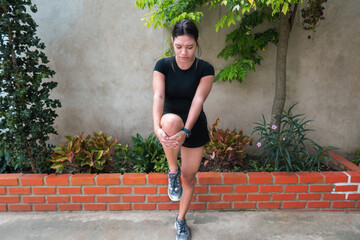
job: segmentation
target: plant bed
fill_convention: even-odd
[[[250,172],[246,173],[240,172],[198,172],[193,199],[190,210],[210,210],[214,209],[227,210],[274,210],[329,211],[360,211],[360,168],[348,161],[351,171],[305,172]],[[171,210],[178,209],[178,203],[171,202],[167,195],[167,173],[152,173],[74,174],[17,174],[0,174],[0,211],[4,212],[9,211],[113,211],[136,210]],[[343,162],[347,161],[334,153],[334,160],[339,159]]]

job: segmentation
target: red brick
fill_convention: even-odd
[[[305,208],[306,202],[283,202],[282,208],[286,209],[289,208]]]
[[[202,202],[206,201],[204,202],[211,201],[220,201],[221,199],[221,195],[198,195],[197,198],[198,196],[198,201]]]
[[[272,175],[270,173],[266,172],[249,172],[247,174],[249,181],[250,184],[257,184],[268,183],[272,183]]]
[[[142,204],[134,204],[133,207],[134,210],[155,210],[156,208],[156,204],[151,204],[146,203]]]
[[[304,194],[299,194],[298,197],[299,200],[320,200],[321,198],[321,194],[314,194],[310,193],[306,193]]]
[[[131,187],[108,187],[108,190],[109,194],[130,194],[131,192]]]
[[[206,204],[204,203],[191,203],[189,207],[190,210],[205,210],[206,208]]]
[[[0,174],[0,186],[6,186],[15,185],[19,185],[18,179],[24,174],[20,173],[14,173],[12,174]]]
[[[330,202],[326,202],[323,201],[319,202],[308,202],[308,208],[330,208]]]
[[[29,204],[22,204],[20,205],[8,205],[9,212],[10,211],[31,211],[32,209],[31,210],[31,205]]]
[[[105,194],[106,192],[106,187],[102,187],[96,186],[98,187],[84,187],[83,190],[84,194]]]
[[[85,203],[94,202],[94,196],[71,196],[72,202],[77,203]]]
[[[20,202],[20,197],[18,196],[2,196],[4,197],[0,197],[0,203],[16,203]]]
[[[261,209],[273,209],[278,208],[276,209],[280,208],[280,202],[259,202],[258,204],[258,208]]]
[[[145,193],[143,194],[153,194],[157,192],[157,188],[155,187],[134,187],[134,193],[136,194],[140,193],[139,194]]]
[[[352,194],[349,194],[348,196],[348,200],[360,200],[360,193],[356,193]]]
[[[108,174],[99,174],[96,178],[96,184],[99,185],[119,185],[120,183],[120,181],[121,173],[110,173]]]
[[[96,175],[97,174],[76,174],[71,177],[70,181],[72,185],[94,185],[94,179]]]
[[[313,192],[332,192],[333,188],[333,186],[331,185],[310,185],[310,190],[308,191]]]
[[[344,182],[344,183],[348,182],[348,177],[345,173],[336,171],[330,171],[328,172],[320,172],[323,174],[325,178],[324,182],[327,183],[335,183]]]
[[[236,186],[235,188],[235,192],[239,193],[243,193],[256,192],[258,191],[258,186],[256,185],[243,185],[239,186]]]
[[[194,191],[194,193],[207,193],[208,191],[208,187],[206,186],[195,186]]]
[[[208,209],[227,209],[231,208],[231,203],[209,203],[208,205]]]
[[[25,196],[23,197],[22,198],[22,202],[25,203],[45,203],[45,197],[43,196]]]
[[[346,173],[350,175],[350,182],[355,183],[360,183],[360,171],[346,171]],[[0,186],[1,184],[1,179],[0,181]]]
[[[247,177],[245,173],[239,172],[234,172],[232,173],[222,173],[223,179],[224,184],[246,184],[247,182]]]
[[[159,191],[159,194],[167,194],[168,192],[168,187],[158,187]],[[195,190],[197,187],[199,186],[195,186]]]
[[[145,196],[123,196],[122,199],[123,202],[144,202],[145,200]]]
[[[48,185],[69,185],[69,179],[71,175],[72,174],[49,174],[45,179],[45,184]]]
[[[179,209],[179,204],[177,203],[159,203],[158,205],[158,209],[161,210],[175,210]]]
[[[80,211],[82,210],[81,205],[82,204],[59,204],[58,207],[60,211]]]
[[[58,188],[59,194],[80,194],[81,192],[81,188],[79,187],[60,187]]]
[[[142,185],[146,184],[146,173],[125,173],[123,176],[122,180],[124,185]]]
[[[317,172],[297,172],[297,174],[299,177],[299,183],[319,183],[323,182],[323,180],[324,176],[321,173]]]
[[[109,210],[114,211],[129,210],[131,210],[131,204],[109,204]]]
[[[96,196],[96,202],[106,203],[111,202],[119,202],[119,196]]]
[[[306,185],[287,185],[285,186],[285,190],[286,194],[288,192],[307,192],[308,190],[308,186]]]
[[[335,201],[334,203],[333,201],[332,207],[335,208],[351,208],[355,207],[355,201]]]
[[[31,194],[31,190],[30,187],[8,187],[8,194],[16,194],[20,195],[25,194]]]
[[[270,195],[268,194],[248,194],[248,201],[269,201],[270,199]]]
[[[288,183],[297,183],[298,181],[298,176],[293,172],[274,172],[270,173],[272,174],[274,178],[274,182],[275,184]]]
[[[221,177],[220,173],[216,172],[198,172],[197,174],[198,184],[221,184]]]
[[[67,196],[48,196],[47,198],[47,202],[50,203],[68,203],[69,201],[69,197]]]
[[[344,194],[334,194],[324,193],[323,196],[323,200],[345,200],[346,195]]]
[[[244,194],[228,194],[226,195],[227,194],[223,195],[223,201],[245,201],[246,199],[246,195]]]
[[[155,184],[159,185],[168,184],[168,181],[167,176],[169,176],[165,173],[149,173],[148,176],[148,184]]]
[[[257,206],[256,205],[255,203],[243,202],[235,202],[234,205],[234,209],[253,209]]]
[[[33,194],[40,195],[55,194],[56,194],[56,188],[54,187],[33,187]]]
[[[275,185],[267,186],[263,185],[261,186],[260,187],[260,192],[282,192],[283,190],[283,186],[279,185]]]
[[[0,205],[0,212],[8,211],[7,210],[6,205]]]
[[[6,194],[6,190],[5,187],[0,187],[0,195],[5,195]]]
[[[360,208],[360,201],[357,201],[357,205],[356,208]]]
[[[102,211],[106,210],[106,204],[84,204],[84,210],[87,211]]]
[[[34,205],[34,211],[56,211],[56,205],[54,204],[41,204],[37,205]]]
[[[358,186],[356,185],[345,185],[341,186],[341,185],[339,186],[335,186],[335,192],[344,192],[355,191],[355,193],[358,189]]]
[[[170,198],[166,195],[167,196],[147,196],[148,203],[149,202],[170,202]]]
[[[44,181],[42,180],[48,175],[46,174],[24,174],[20,179],[20,184],[23,185],[44,185]]]
[[[210,186],[210,193],[232,193],[233,191],[233,187],[231,186]]]
[[[273,194],[272,196],[272,200],[278,201],[289,200],[295,200],[296,196],[296,194]]]

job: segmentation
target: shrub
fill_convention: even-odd
[[[165,166],[163,164],[166,158],[161,143],[157,140],[155,135],[152,132],[147,139],[143,139],[140,134],[137,134],[136,137],[132,137],[132,142],[133,146],[130,152],[131,160],[134,165],[134,172],[145,172],[147,173],[155,171],[155,167],[159,171],[167,171]]]
[[[328,159],[331,157],[328,151],[334,149],[333,147],[322,147],[306,136],[307,133],[314,130],[306,128],[311,120],[305,120],[304,114],[292,115],[292,110],[295,105],[293,105],[281,115],[281,122],[280,126],[272,125],[267,123],[265,118],[263,115],[263,123],[254,123],[257,125],[254,129],[252,134],[257,133],[260,135],[260,139],[257,141],[257,145],[260,149],[259,154],[266,157],[265,164],[271,162],[274,166],[276,171],[280,171],[286,169],[287,171],[294,170],[304,171],[309,170],[320,170],[321,165],[328,165]],[[310,156],[309,147],[315,153]]]
[[[35,172],[48,171],[48,165],[44,164],[51,153],[51,147],[45,143],[49,140],[49,134],[58,134],[53,127],[56,116],[55,109],[61,106],[60,101],[56,100],[50,99],[50,91],[56,87],[58,83],[48,80],[56,73],[47,66],[49,62],[44,52],[45,45],[36,35],[37,24],[32,17],[27,11],[36,12],[36,6],[32,4],[30,0],[25,1],[1,1],[0,42],[0,87],[1,91],[0,98],[0,142],[3,150],[9,153],[7,164],[16,171],[30,171]]]
[[[54,147],[54,152],[51,156],[50,161],[54,163],[51,167],[55,169],[57,173],[67,172],[74,173],[84,173],[97,172],[102,171],[106,163],[110,164],[109,163],[112,159],[113,148],[115,147],[117,141],[117,137],[111,141],[112,137],[107,137],[101,130],[98,134],[94,132],[92,138],[89,134],[86,138],[82,137],[83,133],[79,136],[69,137],[71,136],[66,136],[67,141],[66,145],[58,145],[55,149]]]
[[[353,161],[354,164],[359,165],[360,165],[360,148],[358,149],[354,152],[355,156],[355,159]]]
[[[228,129],[225,130],[216,128],[219,124],[219,120],[217,118],[210,129],[210,139],[209,143],[205,147],[205,156],[207,159],[206,163],[211,163],[220,168],[225,167],[243,166],[243,160],[246,156],[245,147],[252,144],[253,139],[243,133],[242,130],[236,131],[236,129],[231,131]]]

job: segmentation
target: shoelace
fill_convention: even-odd
[[[176,175],[175,175],[173,179],[172,179],[169,177],[166,178],[170,179],[171,183],[171,186],[174,186],[173,190],[174,192],[177,187],[178,189],[180,184],[176,184],[178,183],[177,178],[177,177],[179,173],[179,170]]]
[[[181,221],[179,222],[178,220],[179,228],[179,234],[184,233],[188,232],[187,231],[187,227],[185,221]]]

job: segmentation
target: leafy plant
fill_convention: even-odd
[[[354,152],[355,156],[355,159],[353,161],[354,164],[359,165],[360,163],[360,148],[358,149]]]
[[[9,154],[8,165],[17,171],[28,171],[37,172],[42,171],[43,167],[42,165],[49,156],[51,151],[50,146],[46,144],[50,134],[58,134],[53,127],[56,116],[55,109],[61,106],[60,101],[50,99],[50,91],[56,87],[58,83],[47,80],[55,74],[47,65],[49,62],[44,52],[45,45],[36,35],[37,24],[26,10],[30,10],[34,13],[37,11],[36,6],[32,4],[30,0],[1,0],[0,5],[0,88],[1,92],[0,97],[0,139],[1,145],[4,151]],[[44,83],[43,79],[47,79]]]
[[[92,138],[89,134],[85,139],[80,133],[80,136],[73,136],[75,137],[66,136],[67,141],[67,145],[58,145],[54,150],[54,152],[51,156],[50,161],[54,163],[51,167],[57,170],[55,172],[62,173],[65,169],[67,173],[68,172],[75,172],[86,173],[95,172],[103,170],[105,163],[106,163],[112,160],[113,147],[114,148],[117,141],[116,137],[113,141],[111,136],[109,137],[101,131],[98,134],[94,132]]]
[[[312,120],[305,120],[304,114],[292,115],[292,110],[296,104],[295,104],[288,109],[288,111],[284,111],[280,118],[281,122],[281,126],[267,124],[265,117],[263,115],[263,123],[254,123],[257,125],[254,129],[252,134],[257,133],[260,135],[260,139],[257,141],[257,145],[260,149],[259,154],[265,156],[266,160],[264,164],[268,163],[273,163],[276,171],[280,171],[286,169],[287,171],[294,170],[298,170],[302,171],[309,170],[319,170],[322,165],[328,165],[328,159],[331,157],[328,151],[335,149],[332,147],[322,147],[306,136],[307,133],[315,130],[307,129],[307,126]],[[309,153],[309,147],[314,152],[313,156]]]
[[[114,172],[125,173],[127,172],[131,172],[133,168],[133,164],[130,158],[130,149],[128,145],[122,146],[121,144],[117,144],[114,149],[113,164],[113,165]]]
[[[263,157],[260,157],[256,158],[251,158],[247,160],[244,172],[271,172],[275,171],[274,167],[269,163],[266,163],[265,165],[265,160]]]
[[[6,168],[8,164],[7,163],[9,158],[9,154],[2,150],[0,150],[0,174],[4,172],[5,172]]]
[[[136,137],[132,137],[132,143],[133,145],[130,151],[130,158],[134,165],[134,172],[144,172],[148,173],[154,171],[155,169],[164,171],[168,169],[164,166],[165,160],[165,154],[161,144],[156,138],[156,137],[152,132],[147,139],[143,139],[140,134],[137,134]]]
[[[252,144],[253,139],[243,133],[242,130],[236,131],[236,129],[231,131],[228,129],[225,130],[216,128],[219,124],[219,120],[217,118],[210,129],[210,139],[209,143],[205,147],[205,155],[208,160],[204,164],[210,163],[214,164],[219,167],[233,166],[237,165],[239,166],[243,166],[243,160],[246,156],[245,147]]]

